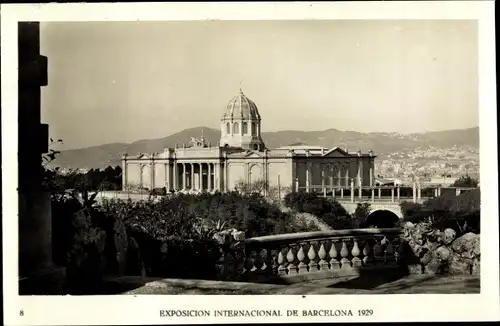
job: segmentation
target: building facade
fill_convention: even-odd
[[[123,189],[135,187],[151,189],[164,187],[169,191],[232,191],[240,183],[251,184],[257,181],[262,181],[270,187],[280,187],[296,191],[300,189],[308,191],[321,191],[375,185],[373,151],[363,155],[359,150],[353,153],[337,147],[328,149],[318,146],[290,146],[273,149],[268,149],[261,137],[261,117],[255,103],[240,91],[228,104],[221,119],[221,140],[214,146],[209,145],[202,135],[200,139],[192,138],[190,145],[175,146],[175,148],[166,148],[160,153],[142,154],[131,156],[126,154],[122,155]]]

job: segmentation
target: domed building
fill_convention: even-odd
[[[221,139],[215,147],[208,144],[203,136],[199,139],[192,138],[190,146],[185,144],[174,148],[165,148],[162,153],[140,154],[135,156],[123,155],[122,159],[123,179],[123,189],[138,188],[152,189],[165,187],[169,191],[231,191],[241,184],[253,184],[257,181],[261,181],[269,187],[279,187],[293,191],[300,190],[322,192],[326,194],[343,196],[343,189],[374,185],[374,156],[372,152],[364,154],[359,151],[352,153],[337,147],[329,148],[301,145],[267,149],[261,135],[261,117],[257,105],[241,91],[228,102],[221,119]]]

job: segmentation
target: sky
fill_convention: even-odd
[[[196,21],[162,22],[70,22],[41,24],[41,53],[48,57],[49,84],[42,89],[42,121],[50,125],[50,137],[64,140],[64,149],[85,147],[117,142],[131,142],[143,139],[161,138],[185,129],[203,126],[220,129],[220,119],[227,104],[242,88],[243,92],[257,104],[262,120],[262,131],[297,130],[305,131],[334,129],[364,132],[396,132],[407,133],[475,127],[479,125],[477,27],[476,21],[444,20],[340,20],[321,21],[306,20],[302,21]]]

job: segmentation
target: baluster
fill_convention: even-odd
[[[338,254],[336,247],[336,243],[335,240],[332,240],[331,243],[330,251],[329,252],[331,269],[334,270],[336,269],[340,269],[340,263],[337,258]]]
[[[394,249],[392,242],[393,241],[388,240],[388,243],[385,250],[385,263],[389,265],[393,265],[395,264]]]
[[[308,270],[307,269],[308,266],[304,262],[306,256],[304,252],[304,243],[302,243],[301,245],[300,243],[300,248],[297,254],[297,258],[299,262],[298,267],[299,273],[302,274],[307,273]]]
[[[362,262],[360,258],[359,257],[360,253],[361,253],[359,248],[358,243],[356,239],[353,239],[354,242],[353,247],[351,251],[352,257],[353,255],[352,261],[352,265],[353,267],[358,268],[362,266]]]
[[[271,249],[267,252],[269,252],[269,261],[265,264],[268,266],[267,271],[268,274],[271,275],[275,275],[279,273],[277,271],[278,267],[277,259],[278,253],[277,255],[277,250],[273,249],[272,251]]]
[[[309,264],[309,272],[317,272],[319,271],[318,264],[316,261],[316,253],[313,242],[312,244],[311,242],[310,247],[308,252]]]
[[[245,262],[243,268],[244,275],[250,275],[254,268],[254,262],[250,254],[245,257]]]
[[[262,256],[264,251],[264,249],[258,250],[255,254],[254,266],[255,266],[254,272],[257,274],[262,274],[263,270],[264,270],[265,266],[264,260]]]
[[[349,256],[349,251],[347,247],[347,241],[346,239],[342,239],[342,248],[340,252],[342,258],[341,261],[341,268],[352,268],[351,263],[347,257]]]
[[[374,255],[374,259],[375,263],[378,263],[383,260],[383,248],[375,236],[375,244],[373,248]]]
[[[283,254],[283,250],[280,250],[279,252],[277,261],[278,265],[278,275],[282,276],[287,274],[287,270],[286,265],[285,258]]]
[[[318,266],[319,266],[319,270],[324,271],[329,269],[329,265],[327,261],[325,259],[327,255],[327,253],[324,246],[324,242],[323,244],[322,242],[319,250],[318,255],[320,259]]]
[[[363,256],[364,254],[363,260],[363,264],[365,267],[369,267],[373,265],[373,259],[372,250],[368,239],[367,241],[366,239],[363,251]]]
[[[295,259],[295,256],[293,252],[293,247],[290,245],[287,255],[287,260],[289,263],[287,268],[288,270],[288,274],[297,274],[298,272],[297,267],[294,263]]]
[[[253,263],[253,267],[251,270],[251,272],[258,272],[261,266],[262,266],[260,256],[260,250],[259,252],[255,251],[251,251],[251,256]]]

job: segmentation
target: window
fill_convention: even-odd
[[[256,144],[254,144],[253,147],[254,150],[258,150],[258,145]]]
[[[243,122],[242,127],[242,133],[244,134],[248,134],[248,124],[247,122]]]
[[[226,134],[230,134],[230,124],[229,121],[226,125]]]
[[[233,126],[233,134],[239,134],[239,126],[237,122],[235,122]]]
[[[255,123],[252,123],[252,136],[256,136],[257,132],[257,123],[253,122]]]

